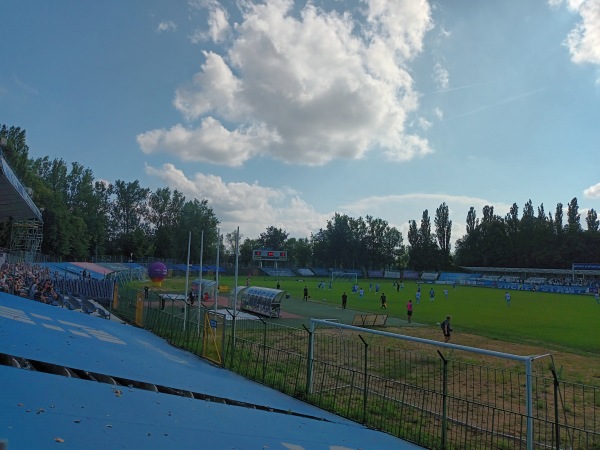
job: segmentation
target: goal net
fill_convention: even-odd
[[[346,281],[354,283],[358,282],[357,281],[357,274],[355,273],[339,272],[333,272],[331,275],[331,281],[332,283],[338,281]]]

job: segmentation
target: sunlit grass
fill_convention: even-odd
[[[301,280],[284,278],[279,280],[281,288],[289,292],[291,298],[285,301],[296,301],[302,298],[302,291],[305,285],[309,288],[311,300],[322,301],[332,304],[341,304],[341,296],[344,291],[348,294],[348,308],[368,312],[380,312],[380,296],[383,291],[387,297],[387,315],[406,319],[406,304],[409,299],[413,299],[413,321],[434,326],[448,315],[452,316],[453,329],[457,332],[466,332],[494,339],[545,346],[549,348],[600,353],[600,307],[591,295],[552,294],[543,292],[511,291],[511,306],[507,307],[504,297],[505,291],[500,289],[458,286],[454,289],[448,285],[448,300],[443,295],[444,285],[421,285],[422,294],[420,304],[416,304],[415,297],[418,285],[412,281],[404,282],[404,288],[397,292],[390,280],[359,280],[359,285],[365,289],[365,296],[360,300],[357,294],[351,294],[351,281],[336,281],[329,291],[327,279],[325,289],[317,289],[319,278]],[[185,293],[185,277],[168,279],[163,282],[162,290]],[[275,288],[278,280],[266,277],[252,277],[251,285]],[[233,277],[220,277],[220,285],[235,286]],[[430,302],[428,292],[432,286],[436,293],[435,302]],[[375,293],[375,285],[380,282],[380,291]],[[239,279],[238,284],[245,285],[246,279]],[[368,290],[372,282],[372,291]]]

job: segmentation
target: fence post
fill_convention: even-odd
[[[445,450],[447,447],[447,403],[448,371],[448,362],[439,350],[437,352],[442,360],[443,364],[442,393],[442,398],[443,402],[442,407],[442,449]]]
[[[533,450],[533,410],[532,379],[532,358],[530,358],[525,361],[526,377],[526,409],[527,417],[526,421],[527,443],[527,450]]]
[[[309,334],[308,345],[307,371],[307,375],[306,394],[308,395],[312,394],[313,390],[313,370],[314,348],[314,325],[311,320],[311,325],[309,330],[307,330]]]
[[[267,328],[267,322],[260,318],[260,319],[263,324],[263,357],[262,376],[262,380],[263,384],[264,384],[266,376],[266,350]]]
[[[363,424],[366,423],[367,402],[368,390],[368,378],[367,374],[368,360],[368,344],[359,333],[359,337],[364,344],[364,367],[363,374],[364,378],[363,395]]]
[[[553,381],[554,389],[554,403],[555,425],[555,435],[556,445],[555,443],[556,450],[560,450],[560,435],[559,412],[559,406],[558,402],[559,392],[559,384],[558,377],[554,368],[554,366],[551,370],[553,376],[554,382]]]

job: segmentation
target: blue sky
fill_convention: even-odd
[[[453,222],[453,241],[464,234],[466,214],[472,205],[480,216],[483,205],[492,205],[503,216],[514,201],[521,208],[529,200],[553,214],[557,204],[578,198],[584,228],[587,208],[600,209],[600,0],[500,0],[492,2],[403,0],[319,1],[220,2],[213,0],[0,1],[3,20],[0,29],[0,123],[26,128],[31,157],[49,156],[89,166],[97,179],[135,181],[153,190],[166,186],[183,192],[187,199],[207,199],[220,221],[222,232],[231,232],[239,225],[242,236],[255,238],[269,226],[281,227],[293,237],[309,237],[337,212],[355,217],[376,216],[401,230],[405,239],[409,219],[419,220],[425,208],[432,218],[441,202],[448,204]]]

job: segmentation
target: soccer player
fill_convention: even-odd
[[[416,303],[419,304],[420,302],[421,293],[422,292],[418,291],[416,293]]]
[[[511,296],[509,292],[507,290],[505,294],[505,300],[508,308],[511,304]]]
[[[308,290],[307,286],[305,286],[303,292],[303,300],[306,301],[307,301],[309,297]]]
[[[409,323],[411,323],[411,320],[413,311],[413,307],[412,300],[409,300],[409,301],[406,306],[407,308],[407,318]]]
[[[441,323],[441,327],[443,332],[445,342],[449,341],[451,337],[451,333],[453,330],[450,324],[451,316],[447,316],[445,321]]]
[[[444,294],[446,301],[448,298],[448,290],[446,287],[444,290]]]
[[[387,299],[385,295],[386,294],[382,292],[382,294],[380,298],[381,300],[381,308],[379,309],[387,309]]]
[[[347,299],[347,294],[344,292],[342,296],[342,308],[345,309],[346,309]]]
[[[600,295],[597,291],[595,295],[595,299],[598,305],[599,303],[600,305]]]
[[[430,301],[430,302],[435,300],[435,292],[433,288],[431,288],[429,293]]]

